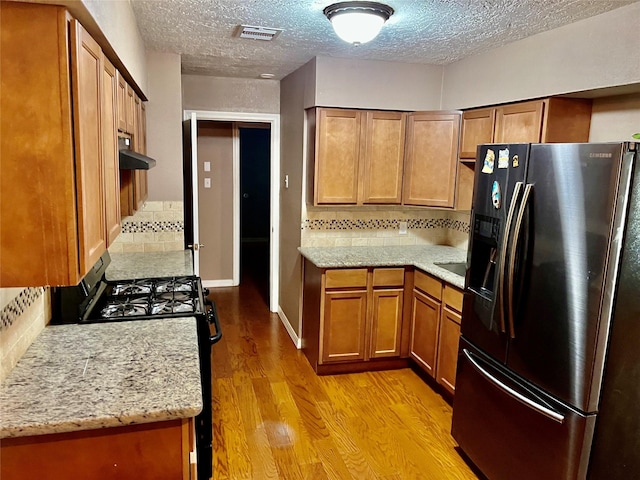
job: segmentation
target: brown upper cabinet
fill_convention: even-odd
[[[126,113],[126,127],[125,132],[132,134],[135,134],[135,128],[136,106],[136,100],[137,96],[130,85],[126,84],[126,89],[125,107]]]
[[[112,166],[105,167],[103,146],[109,151],[114,137],[103,138],[101,114],[107,99],[104,95],[105,72],[111,77],[114,70],[104,70],[101,48],[76,20],[70,17],[64,8],[50,5],[2,2],[0,18],[2,34],[0,46],[2,77],[1,129],[11,135],[2,135],[1,144],[0,212],[3,225],[0,246],[0,286],[76,285],[94,264],[107,247],[107,231],[114,227],[105,223],[105,210],[117,209],[104,191],[113,188],[113,179],[105,187],[105,172],[111,172]],[[39,40],[34,46],[32,32],[38,32]],[[25,76],[25,71],[39,73]]]
[[[408,205],[439,207],[453,207],[454,203],[460,124],[460,112],[423,112],[409,114],[407,125],[407,136],[405,162],[405,170],[403,204]]]
[[[493,133],[495,122],[495,108],[482,108],[463,112],[460,145],[460,159],[475,159],[476,155],[477,145],[489,143],[493,143]]]
[[[553,97],[544,99],[499,106],[465,111],[462,116],[461,142],[458,171],[456,209],[467,210],[471,208],[476,151],[479,144],[492,143],[547,143],[570,142],[588,142],[589,137],[592,101],[588,99],[560,98]]]
[[[355,205],[398,204],[444,207],[453,207],[459,128],[459,112],[425,112],[408,114],[404,112],[343,109],[320,107],[311,112],[310,124],[315,125],[314,148],[314,168],[313,205]]]
[[[126,132],[128,127],[127,116],[127,82],[118,71],[117,73],[117,98],[118,120],[118,131]]]
[[[370,111],[324,108],[317,108],[315,113],[317,117],[315,161],[314,205],[342,204],[347,205],[378,204],[400,204],[401,196],[406,113],[400,112]]]
[[[105,218],[107,237],[107,245],[111,245],[121,230],[120,204],[119,161],[117,135],[118,112],[117,105],[117,70],[103,54],[102,60],[103,64],[101,117],[102,135],[102,144],[104,171]]]
[[[462,121],[460,159],[468,159],[475,160],[477,145],[487,143],[528,143],[587,142],[589,136],[591,112],[591,99],[554,98],[530,101],[495,107],[476,109],[463,112]]]

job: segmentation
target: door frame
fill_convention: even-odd
[[[192,186],[194,243],[199,240],[198,217],[198,198],[197,139],[197,122],[200,120],[230,122],[234,122],[232,170],[233,182],[233,278],[231,282],[223,280],[211,286],[237,286],[240,282],[240,160],[238,128],[237,123],[264,123],[269,124],[271,133],[270,145],[270,237],[269,308],[271,312],[277,312],[279,301],[279,229],[280,195],[280,114],[272,114],[245,112],[231,112],[196,110],[183,110],[183,120],[192,120],[192,159],[193,171]],[[199,256],[194,251],[194,270],[197,276],[199,272]]]

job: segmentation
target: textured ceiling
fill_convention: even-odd
[[[231,77],[256,78],[262,73],[272,73],[279,80],[316,56],[327,56],[443,65],[526,37],[633,3],[640,0],[390,0],[382,2],[394,7],[395,12],[376,39],[359,47],[352,46],[337,38],[322,11],[333,0],[130,0],[147,49],[182,54],[182,73]],[[236,27],[241,24],[280,28],[285,30],[271,43],[233,37]]]

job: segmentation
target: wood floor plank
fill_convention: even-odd
[[[249,455],[249,449],[247,440],[243,426],[239,408],[239,403],[233,383],[230,379],[217,379],[217,393],[220,397],[221,408],[217,420],[221,426],[221,435],[223,439],[228,462],[228,472],[229,478],[236,480],[247,479],[251,478],[251,463]]]
[[[411,480],[477,480],[476,476],[455,449],[456,444],[450,434],[451,406],[410,369],[317,377],[303,354],[297,350],[277,316],[269,312],[264,300],[266,296],[251,279],[243,277],[241,287],[212,289],[209,297],[217,303],[224,338],[212,349],[214,461],[214,480]]]

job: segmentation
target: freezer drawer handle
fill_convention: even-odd
[[[464,354],[472,364],[483,376],[497,387],[519,402],[558,423],[563,424],[565,417],[562,415],[531,400],[508,386],[494,377],[477,363],[477,361],[473,359],[473,355],[467,349],[463,349]]]

